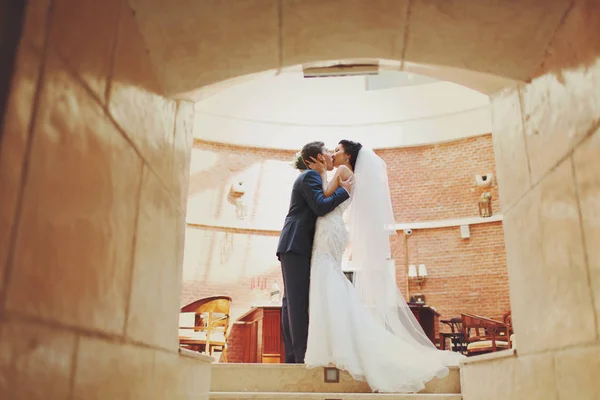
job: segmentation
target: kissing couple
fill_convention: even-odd
[[[391,261],[390,235],[396,234],[386,163],[370,149],[350,140],[341,140],[333,152],[329,152],[323,142],[310,142],[303,147],[295,163],[296,168],[302,171],[293,185],[289,210],[278,242],[277,255],[281,263],[284,286],[282,309],[282,326],[286,363],[305,363],[309,368],[331,366],[348,371],[354,379],[367,381],[373,391],[396,393],[418,392],[434,377],[442,378],[448,374],[448,366],[456,365],[463,356],[459,353],[438,350],[427,337],[408,306],[396,284]],[[342,258],[349,240],[355,283],[348,280],[342,270]],[[327,171],[337,170],[330,182],[327,177]],[[348,228],[342,217],[348,208]]]

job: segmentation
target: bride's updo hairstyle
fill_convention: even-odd
[[[356,163],[358,156],[359,152],[363,146],[358,142],[347,140],[342,140],[338,143],[343,147],[345,153],[350,155],[350,159],[349,161],[353,170],[355,169]]]

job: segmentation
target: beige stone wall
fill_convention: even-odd
[[[131,10],[125,1],[37,0],[29,3],[2,139],[0,159],[0,377],[0,399],[199,399],[206,395],[210,379],[210,366],[193,359],[179,356],[177,334],[185,207],[188,182],[193,105],[164,98]]]
[[[575,2],[559,29],[540,69],[540,75],[529,84],[496,95],[493,99],[494,136],[504,223],[510,290],[518,357],[491,363],[467,365],[463,370],[463,391],[465,399],[596,399],[600,390],[598,379],[600,373],[600,41],[597,30],[600,23],[600,4],[596,1],[581,0]]]
[[[415,63],[451,67],[504,77],[527,80],[538,65],[550,38],[572,0],[529,0],[513,1],[491,0],[466,1],[462,0],[282,0],[196,1],[185,2],[186,7],[174,7],[171,2],[162,0],[132,1],[144,35],[153,51],[151,56],[160,69],[168,92],[189,98],[201,98],[194,90],[200,87],[240,76],[303,63],[331,60],[402,60],[403,69],[412,69]],[[457,77],[455,73],[446,70],[444,75]],[[420,71],[427,73],[427,68],[415,68],[415,72]],[[475,80],[471,77],[467,81],[472,84]]]

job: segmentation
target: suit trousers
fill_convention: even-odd
[[[310,257],[292,253],[279,254],[284,284],[284,294],[282,302],[282,330],[284,339],[285,355],[285,363],[304,363],[304,359],[307,346],[309,316],[308,312],[309,302],[310,272]]]

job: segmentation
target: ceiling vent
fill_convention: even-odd
[[[303,67],[304,78],[316,78],[335,77],[356,76],[377,75],[379,72],[379,64],[340,64],[324,67]]]

